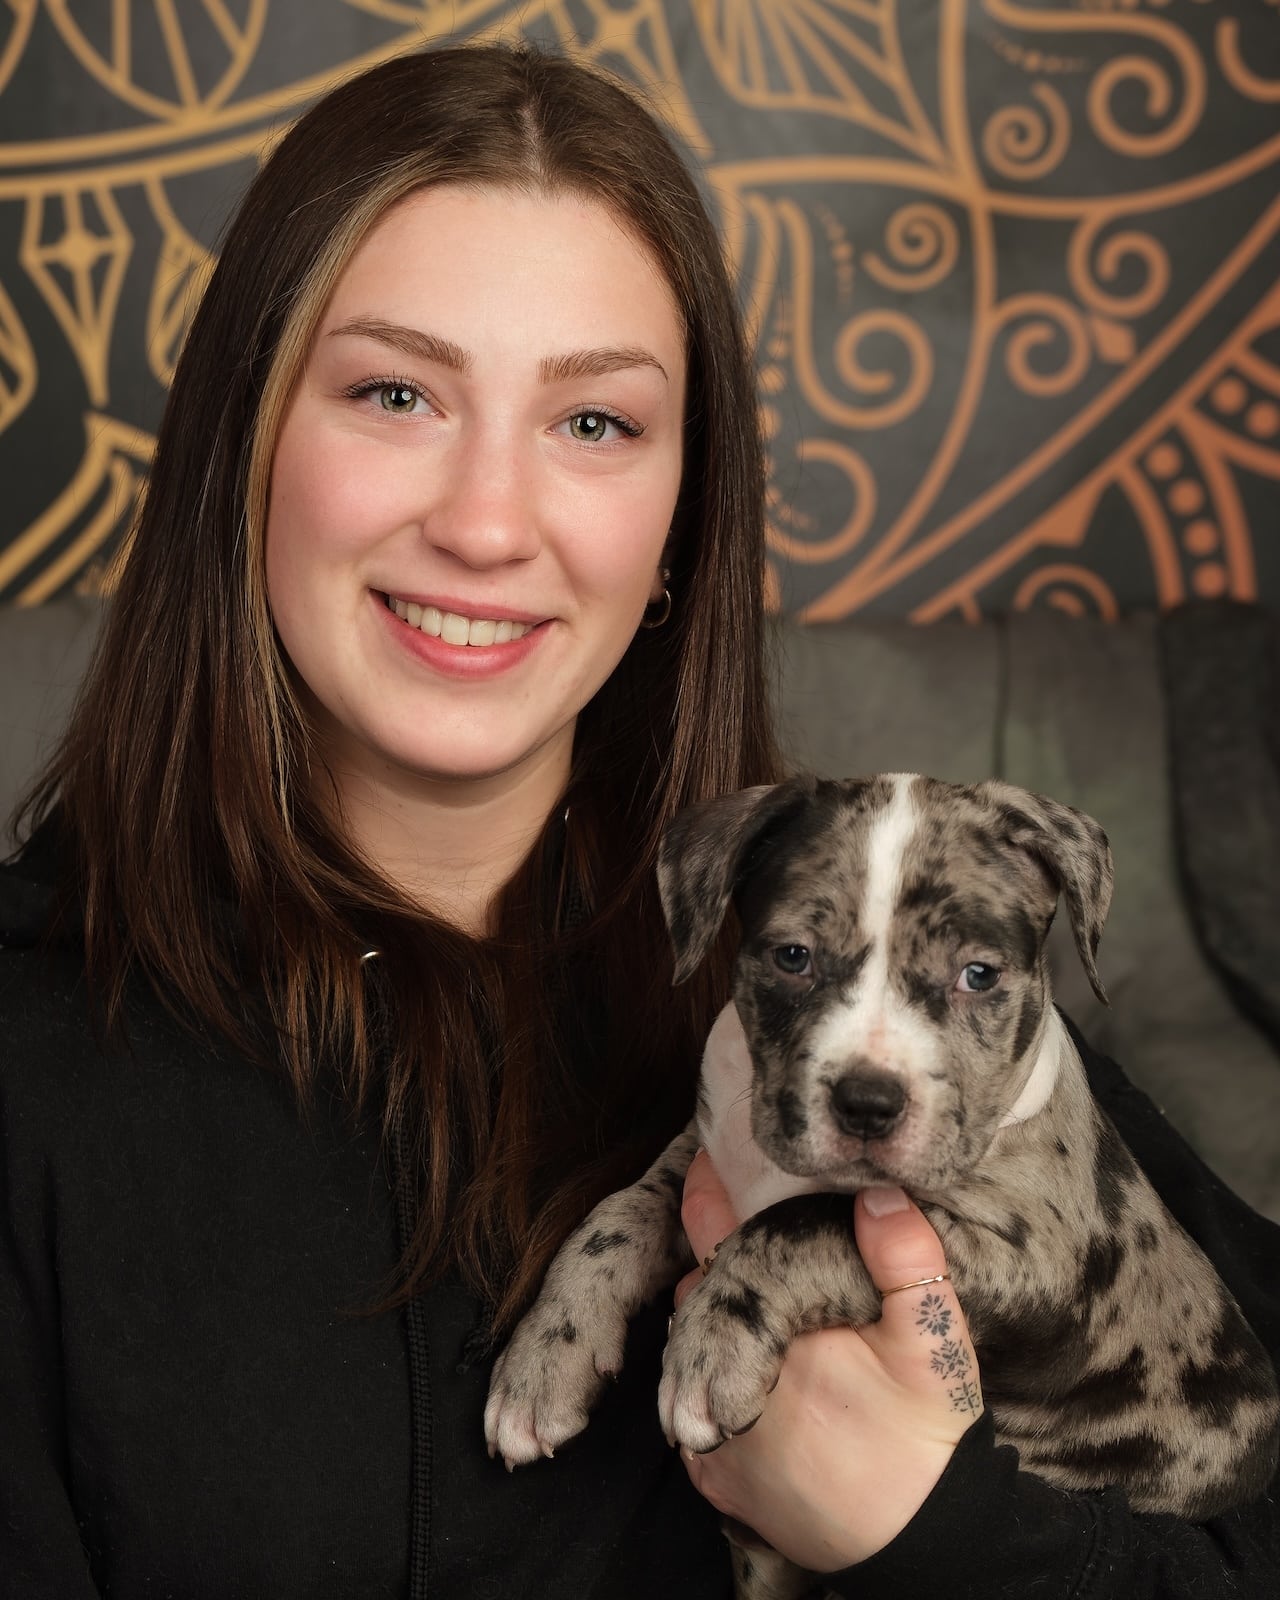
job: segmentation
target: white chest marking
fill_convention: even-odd
[[[752,1066],[743,1027],[732,1001],[719,1014],[709,1034],[702,1063],[702,1087],[704,1106],[699,1119],[700,1139],[729,1195],[735,1213],[740,1221],[790,1195],[827,1191],[833,1185],[790,1175],[775,1165],[754,1140],[751,1127]]]

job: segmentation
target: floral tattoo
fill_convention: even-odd
[[[953,1311],[940,1294],[931,1292],[923,1297],[917,1315],[917,1325],[922,1335],[941,1341],[931,1352],[931,1369],[948,1383],[947,1393],[954,1410],[976,1416],[982,1409],[981,1391],[977,1380],[971,1351],[967,1341],[953,1333]]]

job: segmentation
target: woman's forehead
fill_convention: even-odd
[[[684,349],[683,322],[674,293],[653,252],[605,202],[576,192],[450,185],[416,191],[393,206],[370,230],[341,272],[321,323],[322,335],[354,320],[389,322],[447,337],[452,326],[479,342],[497,345],[504,335],[540,357],[588,344],[653,346],[663,366]]]

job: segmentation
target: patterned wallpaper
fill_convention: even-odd
[[[821,619],[862,611],[929,620],[1047,606],[1105,616],[1197,595],[1280,598],[1280,0],[519,0],[0,0],[0,600],[33,605],[70,588],[102,588],[142,487],[167,382],[220,228],[265,147],[337,75],[432,39],[522,35],[573,50],[644,86],[697,160],[723,225],[758,349],[759,401],[770,446],[770,575],[776,604]]]

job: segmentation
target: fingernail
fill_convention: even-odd
[[[864,1207],[872,1217],[879,1217],[906,1210],[909,1204],[907,1196],[900,1187],[870,1187],[862,1191]]]

